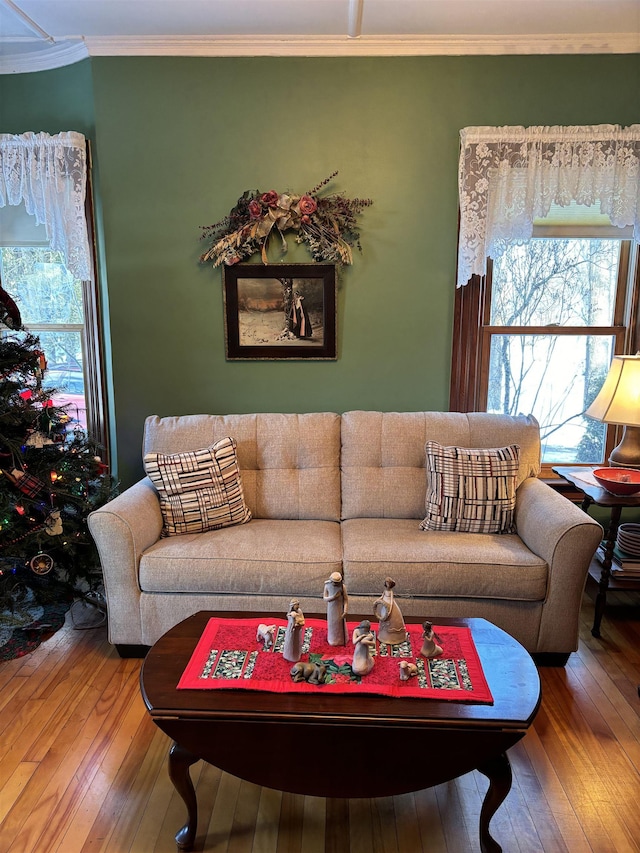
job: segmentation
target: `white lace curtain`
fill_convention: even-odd
[[[26,212],[36,218],[36,224],[43,224],[52,249],[62,252],[67,267],[72,274],[82,280],[90,280],[92,266],[84,204],[87,178],[85,137],[80,133],[69,131],[53,135],[31,132],[20,135],[0,134],[0,207],[24,204]]]
[[[612,125],[562,127],[470,127],[462,129],[459,168],[460,224],[457,287],[466,285],[471,275],[484,275],[487,256],[498,257],[505,240],[527,240],[533,235],[533,219],[547,215],[553,202],[564,207],[574,201],[584,206],[600,202],[602,213],[608,214],[615,227],[634,226],[634,240],[640,241],[640,124],[624,128]]]

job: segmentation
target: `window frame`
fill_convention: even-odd
[[[101,448],[100,453],[105,464],[109,464],[110,457],[105,374],[105,354],[97,259],[91,146],[88,139],[86,143],[87,157],[87,174],[85,204],[85,219],[92,256],[93,275],[91,279],[81,281],[83,304],[84,323],[78,324],[28,323],[27,328],[36,334],[42,331],[80,331],[83,355],[83,371],[87,424],[87,430],[90,436]]]
[[[519,335],[531,334],[574,335],[600,334],[614,337],[614,355],[636,352],[640,338],[639,318],[640,286],[640,253],[638,245],[627,239],[621,239],[614,319],[612,326],[492,326],[490,322],[493,263],[488,257],[485,276],[472,276],[467,285],[456,289],[453,322],[452,360],[449,409],[458,412],[486,411],[488,388],[490,346],[492,335]],[[620,439],[622,427],[606,425],[605,459]],[[565,228],[562,235],[551,230],[541,233],[541,229],[537,229],[534,238],[561,236],[578,238],[584,234],[568,233]],[[551,470],[555,462],[542,463],[541,478],[558,478]],[[611,235],[601,233],[588,235],[606,238]]]

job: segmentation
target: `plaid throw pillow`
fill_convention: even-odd
[[[427,490],[426,497],[426,516],[419,526],[425,530],[440,530],[479,533],[515,533],[514,515],[516,499],[516,488],[519,464],[519,445],[511,445],[503,448],[485,449],[463,448],[454,446],[446,447],[430,440],[426,445]]]
[[[205,449],[175,454],[146,453],[143,460],[145,471],[158,491],[163,519],[163,536],[202,532],[247,522],[251,519],[251,514],[245,503],[241,477],[236,454],[236,441],[228,436]]]

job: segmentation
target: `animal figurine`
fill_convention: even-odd
[[[276,628],[276,624],[268,625],[264,623],[260,623],[257,627],[256,640],[258,642],[262,642],[264,646],[264,650],[267,651],[271,649],[273,645]]]
[[[322,664],[298,661],[290,670],[290,675],[295,683],[305,681],[310,684],[323,685],[326,673],[326,666]]]
[[[416,665],[406,660],[402,660],[399,665],[400,671],[400,681],[407,681],[414,677],[418,675],[418,669]]]

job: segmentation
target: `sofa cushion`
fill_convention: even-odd
[[[424,530],[443,530],[476,533],[515,533],[514,515],[516,502],[516,486],[519,463],[519,445],[512,445],[502,448],[464,448],[453,446],[445,447],[437,442],[429,441],[426,445],[427,490],[426,497],[426,516],[419,526]]]
[[[396,592],[401,602],[403,596],[484,599],[501,599],[517,601],[544,601],[547,593],[548,571],[547,563],[528,549],[516,534],[489,534],[480,537],[474,534],[443,531],[422,531],[414,519],[348,519],[342,523],[345,582],[350,595],[371,595],[372,602],[380,594],[385,576],[391,576],[396,582]],[[466,615],[464,601],[460,601],[459,615]]]
[[[163,521],[162,536],[202,532],[247,522],[251,519],[251,514],[245,504],[241,476],[237,461],[234,438],[226,437],[211,446],[203,449],[173,454],[148,453],[143,456],[144,469],[158,492]]]
[[[254,518],[339,521],[340,515],[340,416],[334,413],[318,412],[299,414],[264,413],[231,415],[190,415],[171,417],[149,416],[145,422],[143,452],[175,453],[205,447],[226,436],[234,436],[246,502]]]
[[[298,596],[314,596],[321,600],[325,581],[331,573],[342,569],[340,525],[336,522],[321,521],[253,519],[249,524],[202,533],[161,539],[145,551],[140,559],[139,580],[141,591],[163,593],[167,592]]]
[[[342,415],[342,518],[424,518],[426,489],[425,442],[432,440],[442,444],[476,448],[504,446],[517,443],[520,448],[518,486],[527,478],[537,476],[540,471],[540,444],[539,425],[533,416],[512,416],[486,413],[349,411]]]

